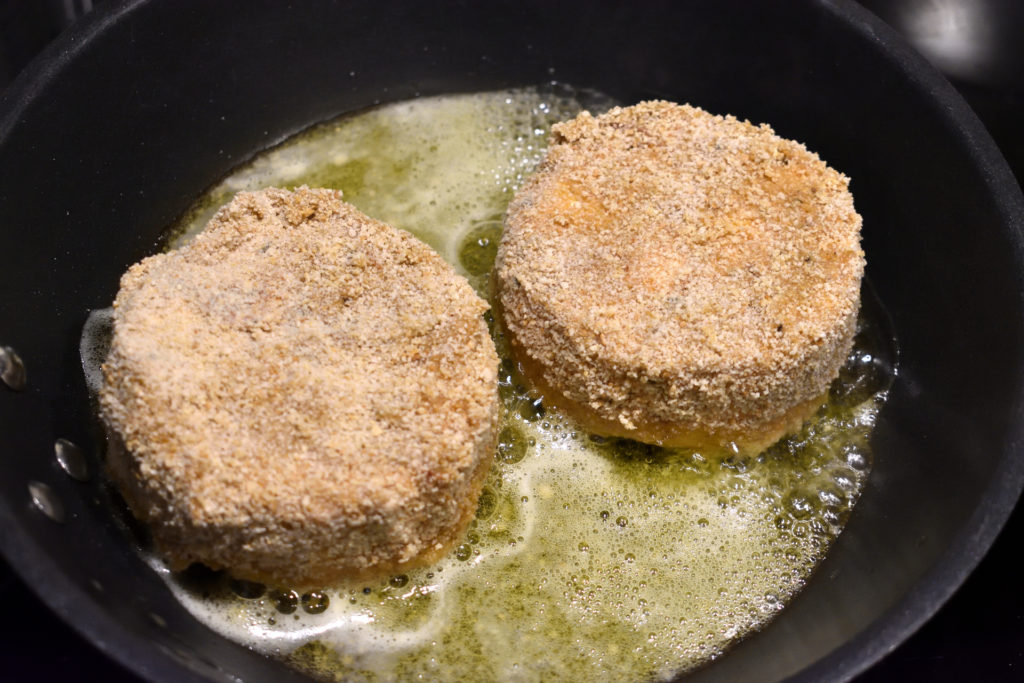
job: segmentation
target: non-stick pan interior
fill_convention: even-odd
[[[161,232],[200,192],[243,159],[316,121],[381,102],[423,95],[560,81],[604,91],[626,102],[662,97],[773,125],[779,134],[800,140],[850,177],[863,224],[868,279],[891,316],[900,347],[899,374],[874,436],[876,460],[867,491],[831,554],[802,594],[766,629],[694,676],[694,680],[832,679],[850,676],[885,654],[943,602],[987,549],[1020,492],[1024,469],[1014,451],[1021,438],[1022,305],[1021,194],[991,141],[952,89],[881,24],[851,3],[827,2],[496,3],[292,2],[150,1],[107,5],[55,45],[5,95],[0,110],[0,227],[4,236],[0,340],[24,359],[28,381],[24,392],[0,391],[1,546],[14,566],[56,610],[100,646],[145,676],[171,680],[236,674],[247,680],[287,680],[298,675],[215,635],[191,619],[135,554],[109,511],[99,477],[84,483],[69,478],[54,460],[54,441],[62,437],[86,447],[95,474],[102,445],[95,435],[76,348],[88,310],[109,306],[124,268],[154,250]],[[65,509],[64,523],[54,522],[31,504],[28,484],[45,482]]]

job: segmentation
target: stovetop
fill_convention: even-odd
[[[860,683],[877,683],[887,681],[934,681],[940,683],[968,680],[999,682],[1024,681],[1024,590],[1020,582],[1018,549],[1024,542],[1024,506],[1019,505],[993,547],[969,579],[936,616],[886,658],[856,680]],[[898,29],[946,74],[984,122],[1018,178],[1024,178],[1024,2],[1012,0],[862,0],[865,5]],[[0,626],[0,681],[103,681],[111,683],[135,683],[140,679],[113,662],[52,614],[0,560],[0,606],[5,614]],[[74,19],[92,8],[94,0],[0,0],[0,91],[12,80],[27,62]]]

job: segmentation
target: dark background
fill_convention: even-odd
[[[987,127],[1018,178],[1024,178],[1024,0],[862,0],[865,5],[897,29],[951,79]],[[1024,539],[1024,509],[1020,505],[990,552],[964,585],[930,622],[880,663],[857,679],[859,683],[887,681],[1024,681],[1024,598],[1018,549]],[[0,559],[0,681],[85,681],[134,682],[140,680],[108,659],[56,618]],[[0,91],[11,82],[25,65],[69,24],[103,0],[0,0]]]

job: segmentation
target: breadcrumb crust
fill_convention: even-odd
[[[761,449],[794,428],[815,408],[852,346],[865,259],[859,243],[861,222],[845,177],[799,143],[776,136],[771,128],[663,101],[651,101],[592,117],[588,112],[554,127],[546,158],[510,204],[498,256],[495,283],[513,346],[526,371],[587,426],[601,433],[668,445],[697,446],[736,444],[746,450]]]
[[[108,470],[136,516],[151,527],[157,549],[176,570],[197,561],[247,579],[288,587],[324,585],[346,578],[397,571],[438,558],[461,534],[471,518],[494,451],[498,415],[497,356],[482,317],[488,306],[436,253],[410,235],[365,216],[342,200],[340,191],[302,188],[292,192],[276,189],[238,194],[192,243],[176,251],[149,257],[126,271],[115,303],[113,345],[104,367],[101,414],[126,448],[112,450]]]

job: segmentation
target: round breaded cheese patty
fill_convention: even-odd
[[[684,105],[655,101],[612,110],[596,118],[587,113],[554,127],[546,158],[510,204],[498,256],[495,283],[515,356],[543,393],[594,432],[665,445],[700,447],[735,445],[747,451],[763,448],[798,426],[817,407],[852,346],[865,259],[859,243],[861,224],[846,179],[799,143],[778,137],[767,125],[758,126]]]
[[[436,559],[457,540],[472,517],[495,446],[498,414],[497,355],[482,316],[488,306],[433,250],[410,235],[361,214],[335,191],[301,188],[293,192],[275,189],[237,195],[193,242],[178,250],[147,258],[126,271],[116,300],[111,351],[105,362],[100,414],[125,447],[111,450],[108,471],[136,516],[150,527],[158,551],[175,570],[197,561],[241,578],[290,587],[325,585],[344,578],[389,573]]]

